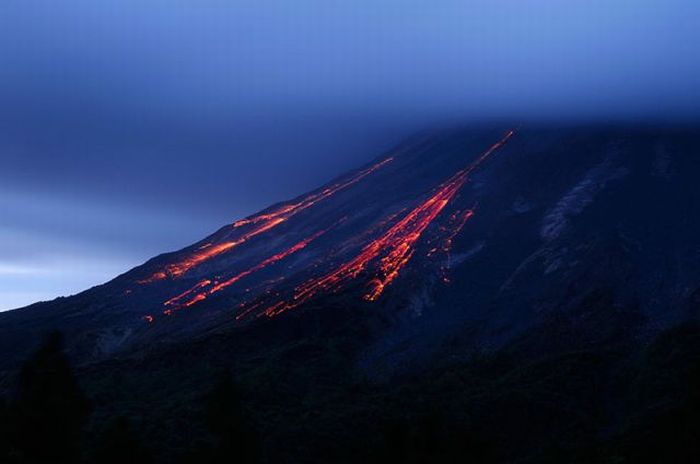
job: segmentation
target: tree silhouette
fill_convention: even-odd
[[[89,404],[78,385],[63,350],[62,336],[57,331],[49,335],[42,346],[21,368],[16,399],[13,409],[13,422],[12,439],[21,461],[35,463],[70,463],[79,461],[80,437],[82,428],[89,414]]]
[[[9,440],[9,436],[11,429],[10,422],[9,410],[4,398],[0,398],[0,463],[10,462],[11,448]]]

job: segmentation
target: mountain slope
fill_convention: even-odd
[[[411,140],[362,168],[337,179],[319,189],[230,224],[192,246],[153,259],[106,284],[79,294],[0,315],[0,349],[7,354],[2,367],[10,367],[28,351],[43,332],[56,327],[66,333],[74,359],[91,362],[160,345],[181,343],[300,312],[335,307],[366,309],[390,320],[380,336],[364,349],[363,364],[374,369],[390,369],[428,357],[447,339],[459,339],[457,357],[474,349],[500,346],[542,326],[556,326],[561,339],[522,348],[535,351],[600,342],[601,329],[613,325],[631,339],[643,338],[669,324],[696,316],[700,241],[698,194],[694,184],[700,169],[697,153],[700,137],[695,129],[580,128],[576,129],[504,129],[451,130]],[[592,297],[605,300],[611,311],[590,315],[586,306]]]

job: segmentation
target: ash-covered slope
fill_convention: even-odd
[[[696,130],[505,128],[449,131],[415,139],[312,192],[227,225],[205,239],[183,250],[159,256],[106,284],[83,293],[0,315],[0,345],[7,367],[26,353],[43,332],[57,327],[66,333],[73,355],[86,362],[157,345],[178,343],[306,311],[324,311],[331,307],[365,308],[387,316],[391,322],[382,337],[366,348],[367,365],[394,365],[429,354],[447,339],[458,340],[458,353],[522,339],[522,350],[556,349],[560,346],[604,342],[606,337],[641,337],[673,321],[695,316],[698,297],[700,235],[698,189],[700,135]],[[533,341],[526,333],[548,326],[552,335]],[[601,314],[597,309],[601,300],[609,309]]]

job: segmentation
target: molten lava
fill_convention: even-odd
[[[370,174],[392,161],[394,157],[389,157],[359,172],[347,180],[333,185],[324,189],[323,191],[309,195],[296,203],[284,205],[271,212],[261,214],[237,221],[232,226],[236,228],[251,224],[273,220],[282,217],[286,219],[299,212],[306,209],[340,191],[358,182]]]
[[[165,306],[171,306],[169,305],[177,306],[179,305],[179,301],[187,297],[197,291],[210,285],[213,281],[206,279],[197,283],[196,285],[182,293],[172,298],[164,303]]]
[[[329,227],[316,233],[298,242],[292,246],[276,254],[269,257],[252,267],[237,274],[222,282],[214,282],[208,279],[203,280],[184,292],[172,298],[164,303],[165,306],[170,306],[174,309],[179,309],[185,307],[189,307],[205,299],[209,296],[223,289],[232,285],[245,277],[250,275],[278,262],[302,250],[315,240],[330,230]],[[331,228],[344,221],[345,218],[342,219],[334,224]]]
[[[443,229],[447,233],[442,242],[440,249],[447,257],[446,264],[441,267],[442,279],[445,284],[450,282],[447,272],[451,261],[450,253],[454,239],[461,231],[467,222],[475,213],[475,207],[464,211],[455,211],[450,217],[450,227]],[[434,248],[429,251],[428,256],[432,255],[438,251],[438,248]]]
[[[243,278],[268,266],[282,260],[291,255],[307,247],[314,240],[327,232],[327,229],[318,232],[287,249],[264,260],[255,266],[234,276],[223,282],[217,284],[206,293],[210,295],[231,285]]]
[[[369,283],[370,290],[363,297],[369,301],[375,301],[382,293],[398,276],[401,269],[409,262],[415,251],[416,244],[426,229],[452,200],[466,182],[470,174],[513,136],[514,132],[510,131],[498,142],[491,147],[466,168],[458,172],[438,187],[430,197],[417,206],[381,236],[367,244],[354,259],[342,264],[324,276],[310,279],[295,288],[291,299],[277,301],[259,313],[272,317],[304,304],[320,293],[335,292],[367,270],[378,260],[376,267],[376,275]],[[447,246],[451,246],[452,239],[473,215],[473,209],[463,215],[445,242]],[[238,314],[237,320],[251,312],[251,307]]]
[[[338,287],[360,275],[375,259],[379,258],[378,275],[369,284],[372,289],[363,297],[370,301],[376,300],[387,286],[397,277],[400,270],[410,259],[414,252],[414,246],[424,231],[446,206],[466,180],[466,176],[461,172],[440,186],[436,193],[411,211],[402,219],[381,236],[364,247],[358,256],[321,278],[311,279],[296,288],[292,301],[288,303],[280,302],[274,304],[265,311],[268,316],[273,316],[303,304],[321,292],[336,291]]]
[[[273,317],[300,306],[322,294],[342,291],[355,281],[366,286],[362,296],[366,301],[375,302],[399,276],[415,255],[419,245],[429,249],[427,255],[443,254],[447,256],[446,264],[441,268],[444,274],[450,260],[449,255],[453,240],[475,213],[475,208],[457,210],[449,207],[467,182],[471,174],[514,135],[514,131],[510,131],[466,167],[454,174],[430,192],[429,196],[411,209],[406,209],[385,218],[370,230],[350,238],[341,245],[343,255],[349,250],[360,250],[350,259],[325,268],[321,274],[305,280],[292,289],[282,290],[278,282],[289,279],[288,275],[256,285],[253,291],[245,289],[252,299],[239,304],[236,319],[265,316]],[[277,226],[301,211],[358,182],[373,172],[390,162],[394,158],[387,158],[372,166],[319,192],[308,195],[297,202],[283,205],[264,213],[235,222],[223,233],[224,240],[217,243],[206,243],[180,261],[168,265],[151,276],[147,281],[179,277],[194,267],[239,245]],[[191,306],[299,252],[345,219],[332,226],[312,234],[289,247],[270,256],[244,270],[222,277],[203,279],[187,290],[165,301],[163,314],[172,315],[176,310]],[[318,266],[328,266],[329,259],[325,258],[306,269],[314,269]],[[143,318],[152,323],[153,317],[149,315]],[[448,217],[445,209],[452,209]]]
[[[188,256],[177,262],[166,265],[164,270],[160,270],[145,279],[138,281],[141,285],[169,278],[178,278],[193,268],[210,259],[220,255],[277,226],[296,214],[310,207],[342,190],[355,184],[364,178],[392,161],[394,157],[389,157],[359,172],[348,179],[326,188],[320,192],[311,194],[296,203],[284,205],[271,212],[261,214],[235,222],[232,227],[236,229],[246,226],[252,226],[252,228],[236,238],[224,241],[217,244],[206,244]]]

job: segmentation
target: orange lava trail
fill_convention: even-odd
[[[361,171],[347,180],[333,185],[318,193],[312,194],[306,197],[297,203],[282,206],[277,210],[237,221],[232,225],[236,228],[265,221],[269,221],[281,217],[285,219],[299,212],[312,206],[322,200],[358,182],[370,174],[392,161],[394,157],[389,157]]]
[[[282,260],[295,253],[304,249],[313,241],[328,231],[328,228],[316,233],[309,237],[304,239],[287,249],[264,260],[251,268],[244,271],[222,282],[216,284],[211,288],[197,295],[185,304],[185,306],[190,306],[195,303],[202,300],[215,293],[237,282],[247,276],[263,269]]]
[[[258,302],[246,308],[247,303],[243,303],[238,307],[243,310],[243,311],[236,316],[236,320],[240,320],[255,310],[262,306],[263,302]]]
[[[196,291],[207,286],[211,284],[211,280],[205,279],[186,291],[172,298],[164,303],[165,306],[175,305],[181,300],[185,298]]]
[[[425,230],[455,196],[467,180],[469,175],[491,155],[500,148],[513,136],[514,132],[510,131],[498,142],[491,147],[466,168],[460,171],[438,187],[437,191],[430,197],[411,211],[402,219],[381,236],[364,247],[358,256],[322,277],[310,279],[296,288],[291,301],[280,300],[261,313],[273,317],[303,304],[322,292],[336,291],[344,284],[360,275],[375,259],[379,258],[378,276],[370,282],[371,289],[363,297],[370,302],[376,300],[398,275],[400,271],[412,257],[415,250],[415,245]],[[470,218],[473,212],[464,218],[464,222]]]
[[[373,279],[370,285],[374,288],[364,297],[371,301],[376,299],[390,282],[395,279],[399,271],[410,259],[414,251],[413,246],[427,227],[444,208],[461,187],[466,178],[461,171],[440,187],[438,192],[410,212],[383,235],[366,246],[356,257],[320,279],[312,279],[297,287],[292,302],[284,304],[277,303],[265,311],[268,316],[273,316],[304,303],[321,292],[333,291],[341,284],[356,277],[366,269],[370,263],[384,253],[387,253],[380,261],[380,277]]]
[[[449,229],[449,232],[443,241],[442,251],[446,253],[450,252],[453,240],[460,233],[467,221],[473,217],[475,213],[476,207],[474,207],[463,212],[461,211],[457,211],[452,214],[450,218],[450,223],[454,225]]]
[[[469,209],[464,212],[460,211],[457,211],[451,215],[450,220],[453,225],[451,229],[445,229],[450,231],[443,241],[441,248],[442,252],[446,254],[447,258],[447,264],[441,267],[442,275],[442,279],[444,283],[449,283],[450,280],[447,274],[447,271],[450,265],[451,258],[450,254],[454,238],[458,235],[466,224],[466,222],[474,216],[476,207],[471,208],[473,209]],[[431,256],[438,251],[438,248],[433,248],[427,255]]]
[[[187,272],[192,268],[206,261],[230,250],[246,242],[253,237],[273,228],[285,220],[282,218],[276,218],[272,220],[261,224],[244,234],[237,239],[232,241],[226,241],[219,244],[208,246],[200,249],[181,261],[167,265],[164,271],[158,271],[148,278],[138,282],[142,284],[164,279],[169,276],[173,278],[179,277]]]
[[[281,206],[277,210],[238,221],[233,224],[234,229],[249,225],[254,227],[235,240],[230,240],[214,245],[209,244],[205,246],[178,262],[167,265],[164,270],[157,271],[148,278],[138,281],[139,285],[170,278],[178,278],[193,268],[206,261],[230,250],[246,242],[252,238],[277,226],[296,214],[312,206],[338,192],[358,182],[370,174],[392,161],[394,157],[389,157],[363,170],[346,180],[333,185],[318,193],[309,195],[297,203]]]
[[[327,229],[318,232],[307,238],[297,243],[291,247],[283,251],[264,260],[255,266],[234,276],[223,282],[217,284],[206,292],[210,295],[231,285],[243,278],[283,259],[305,248],[313,241],[325,233]]]
[[[206,279],[199,282],[191,288],[165,302],[164,306],[173,306],[174,309],[179,309],[185,307],[189,307],[205,299],[211,295],[232,285],[247,276],[261,270],[282,260],[304,249],[315,240],[346,219],[347,218],[343,218],[332,226],[326,229],[317,232],[286,249],[276,254],[269,257],[252,267],[222,282],[212,282],[212,280]],[[189,297],[183,304],[182,300]]]

